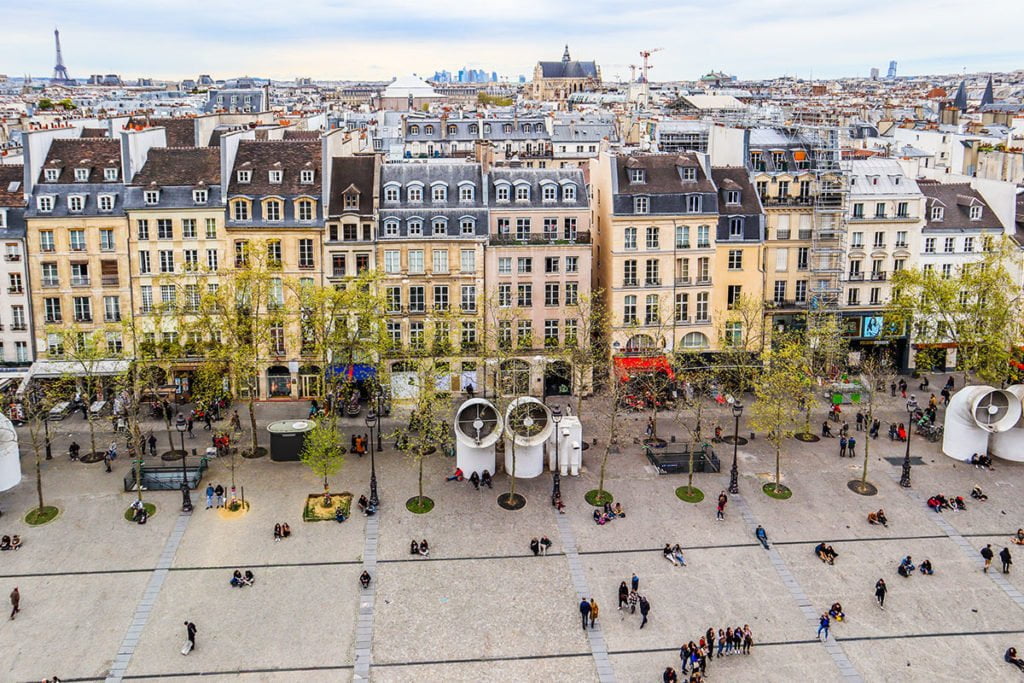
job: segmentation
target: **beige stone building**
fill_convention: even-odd
[[[539,101],[556,102],[563,106],[571,94],[593,90],[601,85],[601,74],[599,66],[593,61],[576,61],[571,59],[567,44],[561,61],[541,61],[535,66],[533,79],[528,90],[530,98]]]

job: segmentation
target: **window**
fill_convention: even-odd
[[[632,325],[637,323],[637,297],[634,295],[626,295],[623,300],[623,324],[628,325]]]
[[[688,322],[689,316],[689,295],[677,293],[675,299],[675,308],[674,313],[676,322]]]
[[[532,321],[528,320],[519,320],[517,323],[517,348],[528,349],[532,347]]]
[[[298,214],[298,220],[305,222],[312,221],[314,216],[314,201],[304,199],[297,202]]]
[[[314,255],[313,239],[299,239],[299,256],[298,267],[301,269],[310,269],[314,267]]]
[[[73,251],[83,251],[86,249],[85,236],[85,230],[69,230],[69,237],[70,249]]]
[[[270,240],[266,243],[267,249],[267,263],[269,267],[276,268],[280,268],[282,261],[282,252],[281,241],[277,239]]]
[[[864,219],[864,207],[863,203],[853,203],[853,218],[858,219]]]
[[[971,221],[981,221],[981,207],[976,205],[971,207]]]
[[[743,254],[742,250],[729,250],[728,255],[728,270],[742,270],[742,258]]]
[[[544,306],[558,306],[560,303],[560,287],[558,283],[547,283],[543,286],[545,287]]]
[[[476,312],[476,285],[462,285],[460,290],[461,298],[460,304],[462,312],[467,313]]]
[[[204,189],[196,189],[192,191],[193,203],[197,205],[202,205],[207,203],[208,199],[208,190]]]
[[[703,225],[697,227],[697,248],[703,249],[710,248],[710,226]]]
[[[410,312],[415,312],[422,313],[425,309],[425,289],[423,285],[409,286],[409,308]]]
[[[152,272],[151,263],[151,255],[149,251],[144,250],[139,252],[139,268],[140,274],[148,274]]]
[[[81,195],[70,195],[68,198],[68,210],[72,212],[81,212],[84,207],[85,197]]]
[[[542,200],[546,202],[551,202],[557,200],[557,190],[555,185],[551,184],[545,184],[542,189]]]
[[[242,184],[246,184],[251,182],[251,170],[238,170],[237,173],[237,179],[238,183]]]
[[[8,293],[19,294],[24,293],[24,287],[21,273],[11,273],[8,275],[9,279]]]
[[[784,302],[786,297],[787,283],[785,280],[776,280],[774,283],[773,302],[780,304]]]
[[[520,274],[525,274],[532,273],[532,257],[519,257],[517,260],[517,272]]]
[[[638,285],[637,272],[637,260],[630,259],[623,262],[623,286],[630,287],[634,287]]]
[[[400,273],[400,252],[397,250],[384,250],[384,271],[387,273]]]
[[[702,197],[699,195],[688,195],[686,199],[687,212],[693,213],[697,213],[701,212],[702,202]]]
[[[435,218],[432,222],[432,234],[435,236],[443,236],[447,234],[447,220],[442,218]]]
[[[907,231],[897,231],[895,243],[895,247],[900,248],[907,248]]]
[[[847,305],[854,306],[859,305],[860,299],[859,289],[852,288],[848,290],[847,297]]]
[[[694,167],[682,167],[682,181],[696,181],[696,171],[698,170]]]
[[[461,325],[460,340],[460,344],[463,351],[468,351],[473,350],[477,343],[477,329],[475,321],[463,321]]]
[[[471,249],[464,249],[460,251],[460,273],[476,273],[475,260],[475,251]]]
[[[172,221],[169,219],[157,219],[157,237],[161,240],[169,240],[173,239],[173,232]]]
[[[628,227],[624,229],[624,249],[629,250],[637,250],[637,228],[633,227]]]
[[[184,249],[183,254],[184,261],[183,268],[187,271],[194,271],[198,270],[198,250],[194,249]]]
[[[516,240],[523,241],[529,240],[532,229],[532,222],[530,218],[516,218]]]
[[[506,184],[496,185],[496,201],[503,202],[508,202],[510,197],[509,196],[510,187]]]
[[[61,306],[61,300],[58,298],[44,298],[44,313],[45,321],[50,323],[62,321]]]
[[[660,237],[660,228],[653,226],[646,227],[646,248],[650,250],[659,249]]]
[[[578,273],[579,271],[578,261],[579,257],[577,256],[565,256],[565,271],[567,274]]]
[[[416,249],[408,251],[408,266],[410,274],[424,274],[424,251]]]
[[[409,338],[410,346],[414,348],[421,349],[424,347],[424,322],[410,322],[410,333]]]
[[[475,192],[474,193],[475,189],[473,185],[465,184],[467,185],[460,185],[459,190],[459,200],[461,201],[468,202],[473,201]]]
[[[709,322],[709,292],[701,292],[696,295],[696,309],[695,318],[696,322]]]
[[[881,302],[881,287],[871,287],[869,293],[869,305],[879,305]]]
[[[710,284],[710,257],[702,257],[697,259],[697,284]]]
[[[114,233],[113,229],[106,228],[102,228],[99,230],[100,240],[100,247],[101,251],[113,251],[115,248]]]
[[[281,211],[281,202],[274,200],[270,200],[265,203],[265,219],[269,222],[278,222],[282,220]]]
[[[807,294],[807,280],[800,280],[795,283],[795,299],[796,303],[805,303]]]
[[[21,363],[25,363],[29,362],[28,346],[26,341],[15,341],[16,358],[16,362]]]
[[[634,197],[633,203],[634,209],[634,213],[639,214],[645,214],[649,213],[649,198],[645,196]]]
[[[270,183],[275,184],[280,184],[283,179],[283,172],[280,170],[270,170],[268,174],[268,179]]]
[[[160,190],[146,190],[144,193],[144,203],[151,206],[159,203],[160,194]]]
[[[422,196],[423,188],[417,185],[413,185],[408,187],[407,192],[407,197],[408,201],[413,202],[422,202]]]
[[[102,194],[98,196],[98,207],[100,211],[105,212],[113,211],[114,205],[114,195],[106,194]]]
[[[648,259],[645,263],[645,284],[648,286],[658,286],[661,284],[660,277],[660,264],[658,259]]]
[[[218,270],[219,263],[218,262],[218,251],[215,249],[206,249],[206,261],[208,270],[214,272]]]
[[[675,245],[677,249],[688,249],[690,246],[690,230],[689,226],[676,226],[675,231]]]
[[[741,285],[729,285],[727,289],[727,306],[729,309],[733,309],[739,301],[742,289]]]
[[[885,235],[884,231],[876,231],[874,234],[873,248],[885,248]]]
[[[89,177],[89,169],[85,168],[75,168],[74,171],[74,178],[76,182],[83,182],[88,181]]]
[[[560,269],[560,257],[545,257],[544,260],[545,265],[544,268],[544,273],[549,274],[558,273]]]
[[[974,237],[964,237],[964,252],[969,253],[974,253]]]
[[[559,321],[556,319],[548,319],[544,321],[544,344],[545,348],[553,348],[558,346],[559,342]]]
[[[532,285],[528,284],[519,284],[517,287],[517,306],[522,307],[532,307]]]
[[[954,253],[955,251],[956,239],[952,237],[949,237],[944,239],[944,253]]]
[[[632,168],[628,170],[629,174],[629,179],[631,183],[645,183],[645,170],[638,168]]]
[[[924,247],[924,253],[935,253],[936,249],[936,238],[930,237],[925,238]]]
[[[76,321],[83,322],[92,322],[91,303],[91,299],[88,297],[73,297],[74,316]]]
[[[53,357],[58,357],[63,355],[63,343],[61,335],[57,333],[49,333],[47,336],[47,350],[49,355]]]
[[[447,285],[433,285],[433,306],[435,311],[447,311],[449,308],[449,289]]]
[[[525,184],[521,184],[516,186],[515,191],[515,196],[517,201],[528,201],[530,198],[530,189],[529,185]]]
[[[47,182],[56,182],[59,176],[60,170],[56,168],[47,168],[44,172],[44,177]]]
[[[138,219],[137,222],[137,233],[139,241],[149,240],[149,234],[148,219]]]
[[[562,187],[563,197],[563,202],[572,202],[576,201],[576,185],[572,183],[567,183]]]
[[[447,185],[436,185],[432,187],[432,202],[447,202]]]
[[[52,211],[53,209],[54,200],[52,196],[48,195],[44,195],[37,197],[37,208],[39,212],[48,213]]]
[[[469,217],[465,217],[460,219],[460,233],[463,235],[473,235],[475,231],[475,219]]]
[[[242,200],[233,202],[233,219],[236,221],[249,221],[249,206],[247,202]]]
[[[942,221],[944,216],[944,211],[943,207],[935,206],[932,207],[930,216],[932,221]]]
[[[401,287],[395,286],[390,286],[385,289],[385,295],[386,311],[389,313],[397,313],[401,312]]]
[[[506,308],[511,306],[511,284],[499,284],[498,291],[498,302],[500,307],[504,307]]]
[[[186,218],[182,220],[182,239],[197,239],[196,223],[195,219]]]
[[[894,272],[898,272],[903,270],[905,266],[905,259],[894,259]]]
[[[550,241],[556,240],[558,236],[558,219],[554,217],[545,217],[543,220],[543,231],[544,239]]]
[[[729,235],[730,239],[743,239],[743,219],[738,217],[733,217],[729,219]]]
[[[447,274],[449,271],[449,262],[448,257],[449,255],[447,250],[432,250],[432,257],[433,273],[438,274]]]
[[[511,274],[512,268],[511,270],[512,261],[512,257],[498,257],[498,274],[504,275]]]
[[[909,217],[909,206],[908,202],[897,202],[897,217],[904,218]]]
[[[577,218],[573,217],[566,217],[563,224],[564,228],[563,237],[567,240],[574,241],[578,238],[577,225]]]
[[[949,279],[952,275],[952,264],[942,264],[942,268],[941,275],[943,279]]]
[[[876,203],[875,210],[875,218],[886,218],[886,204],[881,202]]]
[[[785,248],[776,249],[775,254],[775,272],[784,272],[788,270],[788,257],[789,249]]]
[[[160,273],[174,273],[174,255],[172,250],[160,250],[158,253],[160,269]]]
[[[387,202],[397,202],[399,199],[399,191],[397,187],[393,186],[385,187],[384,194],[384,200]]]
[[[579,301],[579,286],[578,282],[565,282],[565,305],[570,306],[578,305]]]

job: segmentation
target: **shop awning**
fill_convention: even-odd
[[[364,381],[372,378],[376,376],[376,368],[370,364],[358,364],[340,365],[331,366],[329,371],[332,376],[343,375],[351,381]]]
[[[624,380],[638,374],[652,372],[662,372],[670,379],[675,379],[674,371],[664,354],[656,356],[620,356],[614,358],[614,364],[620,380]]]

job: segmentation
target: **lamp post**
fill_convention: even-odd
[[[374,410],[370,409],[365,418],[366,424],[370,430],[371,471],[370,484],[370,495],[369,502],[375,508],[379,506],[379,501],[377,489],[377,482],[375,470],[375,453],[373,435],[373,431],[374,427],[377,423],[377,416]]]
[[[915,407],[909,400],[907,406],[908,417],[905,456],[903,463],[901,477],[899,483],[901,487],[907,488],[911,488],[910,439],[913,430],[913,418]]]
[[[734,451],[732,464],[730,474],[730,480],[729,489],[730,494],[739,494],[738,479],[737,453],[739,441],[738,432],[739,421],[743,410],[743,405],[738,399],[732,403],[732,411],[734,418],[734,437],[733,441]]]
[[[181,485],[182,499],[182,507],[183,511],[191,511],[192,507],[189,490],[190,488],[188,483],[186,461],[187,452],[185,448],[184,436],[187,429],[187,422],[184,416],[179,412],[176,419],[175,426],[180,435],[181,440],[182,460],[182,481]]]
[[[45,436],[45,459],[48,460],[52,459],[51,442],[48,424],[49,422],[49,416],[47,415],[43,420]]]
[[[377,451],[382,451],[383,449],[382,439],[383,425],[383,413],[382,409],[383,389],[378,383],[378,389],[376,397],[376,412],[379,417],[380,421],[377,431]]]
[[[561,408],[558,406],[551,407],[551,419],[555,427],[555,466],[553,476],[552,502],[555,498],[560,497],[560,477],[559,448],[560,432],[559,434],[558,426],[563,417]]]

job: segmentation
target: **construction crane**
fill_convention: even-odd
[[[642,59],[642,75],[643,91],[641,103],[645,109],[649,104],[649,83],[648,72],[651,67],[649,63],[649,57],[655,53],[663,50],[665,48],[657,48],[639,51]]]

